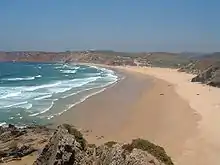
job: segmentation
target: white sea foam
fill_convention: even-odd
[[[2,122],[1,124],[0,122],[0,126],[3,126],[7,124],[6,122]]]
[[[32,108],[32,104],[27,102],[26,100],[25,102],[21,102],[7,105],[2,106],[1,108],[22,108],[27,110],[31,108]]]
[[[116,76],[114,71],[112,70],[100,67],[91,65],[89,65],[89,67],[94,68],[100,71],[102,71],[102,73],[104,73],[109,77],[117,78],[117,76]]]
[[[35,76],[31,77],[25,77],[11,78],[3,79],[1,80],[12,81],[16,81],[29,80],[34,80],[35,78]]]
[[[95,77],[81,78],[77,79],[69,80],[70,81],[66,83],[73,83],[72,86],[73,87],[79,87],[83,85],[87,84],[91,82],[93,82],[100,78],[101,78],[101,76],[97,76]]]
[[[113,71],[104,68],[94,67],[98,70],[93,73],[91,71],[93,70],[88,70],[88,71],[92,73],[86,73],[87,71],[88,67],[83,67],[67,65],[60,65],[60,64],[56,66],[57,72],[61,71],[62,72],[70,78],[74,76],[74,73],[78,76],[77,70],[85,69],[86,70],[79,73],[82,78],[78,78],[71,79],[67,80],[59,80],[59,77],[52,77],[51,82],[47,84],[43,84],[39,85],[37,81],[36,86],[34,81],[27,82],[30,86],[4,86],[0,87],[0,108],[22,108],[26,110],[31,109],[27,112],[33,112],[29,116],[42,118],[43,117],[50,119],[57,115],[59,115],[66,111],[70,108],[84,101],[90,97],[105,90],[106,87],[109,86],[117,81],[117,77]],[[94,90],[92,89],[96,89],[100,91],[98,91],[85,96],[75,103],[66,108],[65,110],[56,114],[52,114],[54,112],[45,113],[53,107],[55,101],[62,97],[64,99],[84,91]],[[42,75],[41,74],[31,77],[19,77],[8,81],[18,81],[32,79],[38,79],[42,77]],[[20,112],[16,118],[22,117]],[[70,93],[72,88],[74,93]],[[44,76],[48,79],[51,77]],[[43,76],[42,83],[44,81]],[[49,114],[51,116],[45,116]],[[13,120],[12,116],[10,119]],[[24,84],[23,82],[19,84]]]
[[[17,96],[21,94],[21,92],[13,92],[15,93],[12,92],[1,96],[0,99],[4,99]]]
[[[87,84],[95,81],[100,78],[102,77],[98,76],[97,77],[93,77],[83,78],[76,79],[64,81],[63,80],[62,85],[52,88],[49,88],[48,90],[53,93],[62,93],[72,89],[73,88],[80,87]]]
[[[58,116],[65,112],[71,108],[83,102],[87,99],[94,95],[95,95],[104,91],[106,88],[104,88],[96,92],[90,94],[86,96],[81,99],[79,100],[81,101],[78,101],[68,107],[68,108],[61,112],[51,115],[48,117],[46,118],[50,119],[54,117],[54,116]]]
[[[81,100],[77,102],[72,105],[69,106],[67,110],[63,111],[64,112],[73,107],[80,103],[84,102],[84,101],[92,96],[93,96],[104,91],[106,88],[104,88],[96,92],[90,94],[86,96],[81,99],[79,99]]]
[[[26,103],[28,104],[24,104],[17,106],[14,107],[19,108],[17,107],[25,109],[27,110],[32,108],[32,104],[30,103]]]
[[[38,116],[36,115],[42,114],[48,111],[53,107],[54,103],[53,100],[51,104],[48,108],[47,108],[42,111],[32,114],[28,115],[32,117],[34,116]]]
[[[94,68],[98,70],[101,69],[99,67],[92,65],[87,65],[91,68]]]
[[[77,70],[81,67],[78,66],[66,65],[65,68]]]
[[[41,75],[38,75],[34,77],[39,78],[43,76]]]
[[[29,102],[25,101],[23,102],[16,103],[9,105],[5,105],[0,108],[5,108],[18,107],[20,106],[28,103]]]
[[[41,85],[30,87],[23,87],[25,88],[24,91],[33,91],[44,88],[48,88],[57,86],[61,84],[62,82],[63,81],[59,81],[57,82],[56,82],[48,84]]]
[[[77,72],[77,70],[60,70],[60,72],[67,74],[73,74]]]
[[[8,81],[19,81],[30,80],[34,80],[35,78],[39,78],[43,76],[39,75],[36,75],[38,76],[23,77],[11,78],[4,78],[1,80]]]
[[[66,95],[60,98],[67,98],[71,96],[76,95],[83,92],[95,89],[99,88],[103,88],[112,84],[116,82],[117,81],[114,81],[110,82],[100,86],[97,86],[85,89],[79,91]]]
[[[86,73],[83,75],[91,77],[97,76],[100,76],[102,74],[100,73]]]
[[[51,119],[55,116],[58,116],[69,110],[71,108],[83,102],[89,98],[104,91],[109,87],[111,87],[115,85],[116,83],[116,81],[112,82],[108,82],[110,83],[104,85],[98,88],[103,88],[101,90],[97,91],[85,96],[85,97],[82,98],[78,101],[73,104],[68,106],[68,108],[63,111],[60,112],[46,117],[48,118],[46,119]],[[93,89],[95,88],[90,88],[92,89],[86,89],[82,91],[84,91]],[[107,87],[105,88],[102,87]]]
[[[36,98],[33,99],[35,100],[40,100],[52,97],[52,94],[48,94],[48,95],[41,96]]]
[[[64,87],[59,87],[47,89],[52,93],[62,93],[67,91],[71,89],[72,89],[72,88],[68,86],[69,87],[66,87],[62,86]]]
[[[79,66],[66,65],[63,65],[55,67],[55,69],[66,69],[64,68],[76,70],[80,68]]]
[[[82,79],[65,80],[59,81],[48,84],[40,85],[36,86],[10,87],[0,87],[0,97],[1,101],[0,104],[0,108],[5,108],[14,107],[17,105],[23,104],[27,104],[27,102],[25,101],[24,103],[24,100],[30,100],[31,99],[35,100],[39,100],[47,98],[52,97],[53,93],[62,93],[76,87],[80,87],[91,82],[95,81],[100,78],[98,75],[97,77],[81,78]],[[21,108],[24,107],[29,109],[30,105],[31,104],[27,105],[20,106]],[[46,96],[45,95],[45,91],[46,93],[47,91]]]
[[[57,66],[59,67],[55,67],[55,69],[60,69],[64,67],[62,66]]]
[[[51,119],[55,116],[51,115],[46,118],[49,120]]]

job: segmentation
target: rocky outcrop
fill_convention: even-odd
[[[51,138],[49,142],[45,147],[40,155],[34,163],[34,165],[171,165],[173,164],[170,158],[165,153],[164,149],[149,142],[145,140],[138,139],[134,140],[131,144],[121,144],[113,142],[109,142],[97,147],[94,145],[88,144],[80,132],[73,127],[65,124],[60,126]]]
[[[180,72],[184,72],[192,74],[199,74],[200,70],[196,67],[196,62],[191,62],[183,66],[179,69],[177,70]]]
[[[40,149],[45,145],[47,141],[51,136],[53,131],[43,126],[37,126],[22,128],[18,128],[13,125],[9,124],[9,126],[7,127],[0,127],[0,163],[5,163],[14,160],[19,160],[24,156],[28,155]]]
[[[211,56],[209,58],[209,56],[203,59],[198,59],[194,61],[192,61],[188,64],[180,68],[178,71],[182,72],[186,72],[188,73],[198,75],[191,79],[192,82],[198,82],[216,87],[220,87],[220,62],[219,55],[218,53],[219,58],[215,57],[215,58]]]
[[[195,77],[192,80],[192,82],[199,82],[207,84],[212,86],[219,87],[220,87],[220,66],[210,66],[210,67],[200,73]]]
[[[82,136],[82,134],[75,129],[73,127],[73,129],[65,125],[61,125],[63,126],[59,126],[57,130],[51,138],[48,144],[46,145],[41,154],[34,163],[34,165],[59,165],[68,164],[70,165],[75,163],[76,164],[88,164],[89,161],[90,163],[91,155],[87,152],[89,151],[88,149],[86,153],[85,146],[85,141]]]

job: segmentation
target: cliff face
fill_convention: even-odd
[[[169,165],[173,164],[170,158],[166,154],[164,150],[160,147],[153,144],[147,141],[139,139],[135,140],[130,144],[120,144],[113,142],[108,142],[101,146],[97,147],[94,145],[88,144],[82,136],[80,132],[68,125],[61,125],[51,138],[48,144],[46,145],[41,154],[38,158],[34,163],[34,165],[165,165],[165,164]]]
[[[179,71],[191,73],[198,75],[196,76],[192,79],[192,82],[200,82],[209,85],[217,87],[220,87],[220,53],[217,52],[210,55],[203,56],[196,59],[190,63],[181,68]]]

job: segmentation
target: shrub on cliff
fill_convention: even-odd
[[[152,155],[159,160],[167,165],[173,165],[173,163],[170,157],[168,156],[163,148],[152,143],[146,140],[140,139],[136,139],[134,140],[133,140],[131,144],[126,144],[122,146],[124,147],[122,147],[125,151],[132,152],[133,149],[135,148],[140,149],[144,151],[146,151]]]

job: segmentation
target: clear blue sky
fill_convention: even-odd
[[[96,49],[104,49],[122,51],[170,51],[174,52],[181,51],[194,51],[198,52],[209,51],[220,51],[220,0],[0,0],[0,50],[12,51],[13,50],[35,50],[58,51],[73,50]]]

